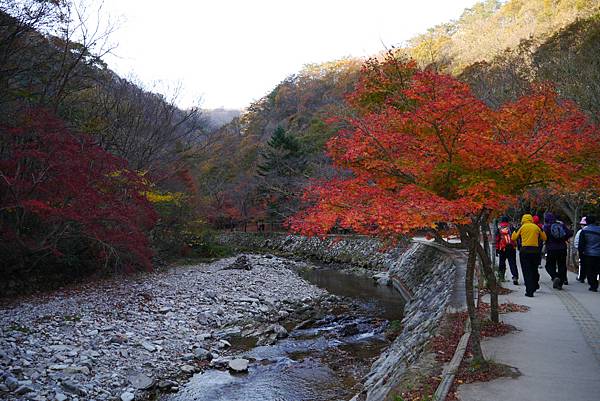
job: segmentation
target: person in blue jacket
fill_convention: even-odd
[[[578,249],[581,259],[582,257],[586,268],[587,277],[590,291],[598,292],[598,274],[600,274],[600,226],[598,226],[595,216],[588,216],[586,218],[587,225],[581,232],[579,238]]]

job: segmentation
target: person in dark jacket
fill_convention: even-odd
[[[567,253],[567,240],[573,236],[573,232],[563,223],[557,220],[552,213],[549,212],[544,215],[544,224],[543,229],[547,237],[546,246],[546,270],[550,276],[553,282],[553,287],[557,289],[562,289],[563,284],[568,284],[567,277],[567,269],[566,265]]]
[[[511,225],[507,216],[502,216],[501,221],[498,226],[496,232],[496,252],[499,257],[499,277],[500,281],[505,281],[506,263],[508,261],[512,277],[512,280],[515,285],[518,285],[519,274],[518,273],[516,258],[516,243],[511,238],[512,234],[515,230],[513,226]]]
[[[598,274],[600,274],[600,226],[598,226],[595,216],[588,216],[586,218],[587,225],[581,232],[579,237],[578,250],[581,258],[583,258],[586,270],[588,282],[590,286],[589,290],[596,292],[598,291]]]

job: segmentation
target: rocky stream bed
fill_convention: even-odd
[[[176,400],[326,400],[349,399],[358,389],[360,381],[382,349],[390,344],[385,332],[388,320],[401,319],[403,304],[390,287],[375,287],[370,277],[353,289],[356,277],[345,281],[342,273],[325,273],[310,263],[267,255],[244,255],[207,264],[174,268],[166,272],[147,274],[125,279],[116,279],[5,303],[0,306],[0,400],[116,400],[153,399]],[[356,295],[365,289],[381,293],[361,298]],[[284,376],[291,379],[283,387],[280,379]]]

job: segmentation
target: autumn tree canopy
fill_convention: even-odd
[[[528,95],[494,111],[475,97],[467,85],[449,76],[429,71],[418,71],[410,64],[389,60],[381,64],[382,75],[391,70],[390,65],[406,73],[394,75],[403,82],[394,88],[386,79],[378,79],[388,89],[383,97],[374,97],[381,107],[361,108],[356,116],[339,118],[347,125],[327,145],[329,154],[336,166],[351,173],[347,178],[339,178],[315,184],[306,195],[314,204],[291,221],[292,228],[307,234],[324,234],[337,225],[357,232],[390,237],[423,228],[434,228],[439,221],[461,225],[470,224],[474,216],[504,209],[530,186],[585,186],[598,179],[598,132],[572,102],[560,100],[551,85],[539,85]],[[381,92],[381,86],[361,82],[349,99],[368,99],[370,94]]]

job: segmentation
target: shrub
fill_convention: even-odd
[[[145,196],[147,185],[141,176],[128,168],[126,161],[104,150],[93,142],[93,137],[70,132],[60,120],[44,110],[28,110],[20,114],[12,126],[0,126],[0,257],[3,273],[45,268],[49,265],[73,266],[81,263],[98,267],[110,266],[124,269],[151,268],[152,253],[147,236],[156,219],[155,212]]]

